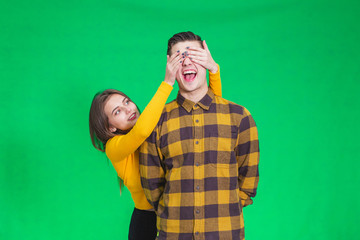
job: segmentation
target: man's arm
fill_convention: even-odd
[[[259,165],[259,147],[258,134],[255,122],[248,110],[244,108],[244,116],[240,124],[238,133],[237,144],[235,151],[236,156],[238,163],[238,172],[239,194],[240,199],[243,207],[252,204],[252,197],[255,197],[259,178],[258,163]]]
[[[163,167],[161,163],[162,156],[160,150],[157,145],[157,126],[149,137],[140,147],[140,173],[142,186],[145,194],[149,202],[154,208],[157,213],[159,201],[163,193],[165,184],[165,175]]]

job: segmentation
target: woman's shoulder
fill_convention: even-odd
[[[108,140],[105,145],[105,152],[108,158],[111,160],[111,156],[112,157],[114,152],[119,150],[117,146],[116,142],[120,141],[125,135],[116,135]]]

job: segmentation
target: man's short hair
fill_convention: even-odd
[[[171,50],[173,46],[177,43],[187,41],[199,41],[200,44],[203,49],[203,43],[201,37],[198,35],[197,35],[190,31],[186,31],[188,32],[181,32],[176,34],[171,37],[168,41],[167,55],[171,56]]]

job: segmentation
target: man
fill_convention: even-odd
[[[176,77],[179,87],[179,92],[177,98],[166,105],[158,124],[151,135],[140,149],[140,168],[142,184],[147,197],[158,215],[157,224],[160,239],[244,239],[244,225],[242,208],[252,203],[251,197],[255,196],[259,177],[258,172],[259,149],[257,131],[255,123],[248,110],[213,94],[207,85],[205,68],[201,63],[200,50],[203,45],[200,37],[190,32],[182,32],[174,35],[168,42],[168,56],[177,52],[184,53],[184,58]]]

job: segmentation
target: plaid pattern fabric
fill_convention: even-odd
[[[160,239],[244,239],[244,225],[242,207],[252,203],[251,197],[255,197],[259,176],[258,172],[259,150],[259,145],[256,125],[248,110],[243,107],[216,96],[209,90],[207,94],[197,105],[178,94],[177,99],[166,105],[159,122],[151,135],[140,148],[140,168],[142,185],[149,201],[154,207],[158,215],[157,224]]]

